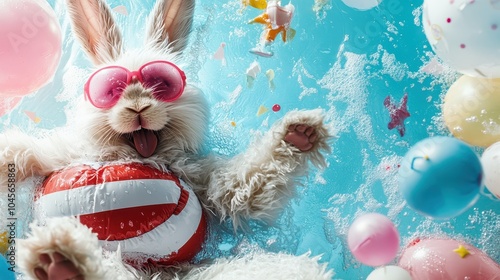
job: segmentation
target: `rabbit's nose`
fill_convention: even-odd
[[[136,108],[126,107],[127,110],[134,113],[139,114],[145,111],[146,110],[152,106],[150,105],[146,105],[139,108]]]

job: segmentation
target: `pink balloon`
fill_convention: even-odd
[[[393,223],[386,216],[375,213],[370,213],[359,217],[355,220],[349,229],[348,236],[348,244],[349,248],[357,260],[364,264],[372,266],[378,266],[387,264],[394,259],[398,252],[399,246],[399,234]]]
[[[429,239],[419,240],[417,239],[403,251],[399,264],[403,268],[409,271],[413,280],[433,280],[456,279],[477,279],[500,280],[500,266],[482,251],[467,243],[449,239]],[[469,253],[462,258],[459,253],[454,251],[458,249],[461,244]]]
[[[58,65],[61,54],[61,30],[54,12],[45,0],[1,0],[0,6],[0,94],[4,96],[24,96],[37,90],[47,83],[52,77]]]

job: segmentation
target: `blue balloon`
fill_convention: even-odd
[[[483,172],[479,157],[470,146],[461,141],[451,137],[438,136],[425,139],[419,142],[410,149],[403,159],[399,172],[399,182],[400,190],[410,207],[422,214],[430,217],[443,219],[455,217],[459,215],[475,204],[479,197],[482,184]]]
[[[0,254],[0,279],[5,280],[16,280],[15,273],[9,270],[10,266],[7,262],[4,256]]]

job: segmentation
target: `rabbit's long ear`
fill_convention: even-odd
[[[95,65],[101,64],[114,61],[121,54],[122,46],[122,38],[119,30],[115,23],[109,8],[103,0],[66,0],[74,32],[76,36],[80,41],[84,49]]]
[[[161,49],[166,48],[168,44],[173,51],[181,51],[186,47],[193,20],[193,14],[195,5],[194,0],[158,0],[150,16],[150,20],[147,34],[147,42],[154,45],[154,47]]]

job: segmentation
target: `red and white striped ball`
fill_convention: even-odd
[[[35,205],[38,218],[46,218],[64,216],[78,216],[81,223],[89,227],[96,234],[103,248],[114,251],[119,246],[124,258],[133,263],[152,263],[171,264],[190,260],[200,251],[206,235],[206,221],[200,203],[191,188],[173,174],[137,163],[121,163],[95,167],[88,165],[72,167],[50,174],[38,191]]]

